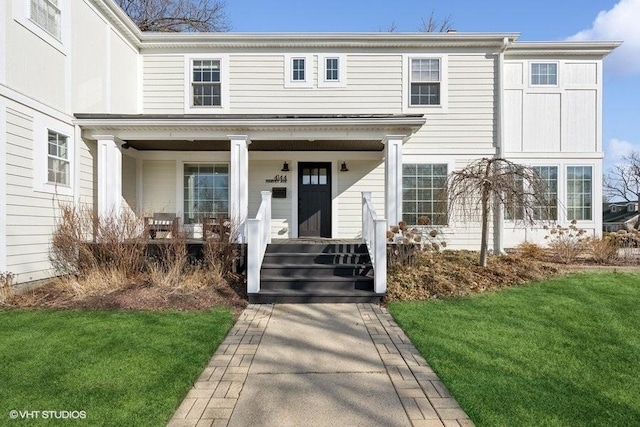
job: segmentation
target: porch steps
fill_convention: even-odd
[[[360,243],[278,243],[268,245],[261,271],[261,288],[259,293],[249,295],[249,301],[253,303],[309,303],[330,302],[334,303],[379,302],[383,295],[375,293],[374,288],[372,264],[366,246]]]

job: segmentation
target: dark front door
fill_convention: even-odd
[[[298,233],[299,237],[331,237],[331,163],[317,163],[299,163],[298,196]]]

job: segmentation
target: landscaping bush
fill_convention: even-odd
[[[544,260],[547,252],[546,249],[539,245],[534,243],[525,241],[518,245],[516,249],[519,256],[530,259],[537,260]]]
[[[406,222],[402,221],[396,226],[392,226],[387,232],[387,241],[392,244],[389,249],[387,254],[388,266],[391,267],[397,264],[407,266],[414,266],[418,264],[421,252],[426,251],[439,251],[446,248],[446,243],[442,237],[442,233],[438,230],[428,226],[430,222],[429,218],[425,217],[419,217],[417,226],[409,228]]]
[[[574,262],[585,250],[586,231],[577,227],[575,220],[572,220],[569,226],[564,227],[560,225],[550,228],[545,227],[548,231],[548,235],[544,236],[556,260],[563,263],[568,264]]]
[[[613,240],[610,236],[605,236],[601,239],[595,238],[590,238],[584,241],[585,252],[588,254],[593,261],[599,264],[614,264],[619,261],[618,248]]]

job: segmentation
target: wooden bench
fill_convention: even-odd
[[[158,232],[164,232],[168,234],[164,237],[166,238],[170,233],[173,238],[177,235],[179,223],[179,219],[175,213],[154,213],[152,217],[145,217],[145,224],[147,232],[151,239],[155,239]]]
[[[230,234],[230,219],[210,218],[203,218],[202,223],[202,238],[206,241],[208,237],[212,237],[220,239],[228,239]]]

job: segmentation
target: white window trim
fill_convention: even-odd
[[[70,38],[70,22],[69,15],[70,0],[62,0],[59,6],[61,12],[60,17],[60,40],[52,35],[31,19],[30,1],[26,0],[13,0],[13,10],[14,20],[48,44],[62,53],[66,55],[67,53],[65,46],[69,46]]]
[[[284,88],[313,88],[314,72],[314,55],[296,54],[288,54],[284,56]],[[292,64],[294,59],[305,59],[305,80],[293,80],[293,74],[292,76],[293,69]]]
[[[446,113],[448,109],[448,55],[442,54],[436,54],[434,55],[405,55],[403,62],[405,68],[403,72],[403,112],[427,111],[431,113],[436,112]],[[411,63],[413,59],[440,59],[440,105],[418,105],[414,106],[410,104]]]
[[[564,203],[563,207],[563,219],[566,224],[574,219],[568,217],[569,206],[568,199],[568,169],[571,167],[591,167],[591,219],[582,219],[576,220],[578,224],[595,224],[598,214],[601,218],[602,214],[596,207],[595,201],[596,197],[596,185],[602,185],[602,182],[597,179],[596,173],[602,173],[593,163],[586,163],[582,164],[580,163],[573,162],[569,163],[566,163],[563,168],[563,198],[561,199]]]
[[[341,88],[347,86],[347,57],[343,54],[322,54],[318,56],[318,88]],[[338,80],[326,80],[326,63],[327,59],[338,59]]]
[[[527,80],[529,88],[555,88],[560,87],[560,80],[561,76],[560,69],[560,65],[559,61],[554,61],[552,60],[548,61],[544,61],[537,60],[533,61],[529,61],[527,68]],[[532,66],[535,64],[555,64],[557,73],[556,74],[556,84],[532,84]]]
[[[229,112],[230,108],[229,101],[229,55],[219,55],[195,54],[193,55],[185,55],[184,70],[184,110],[186,114],[215,114],[223,112]],[[193,98],[192,87],[192,69],[194,60],[216,60],[220,61],[221,80],[220,84],[221,88],[221,106],[209,106],[197,107],[192,105]]]
[[[75,156],[76,142],[74,136],[75,134],[73,126],[62,123],[46,116],[39,116],[34,118],[33,142],[34,146],[33,183],[33,187],[34,191],[69,196],[74,196],[74,188],[76,168]],[[67,149],[68,153],[69,169],[69,185],[52,183],[48,181],[48,131],[52,131],[67,137],[68,146]]]

